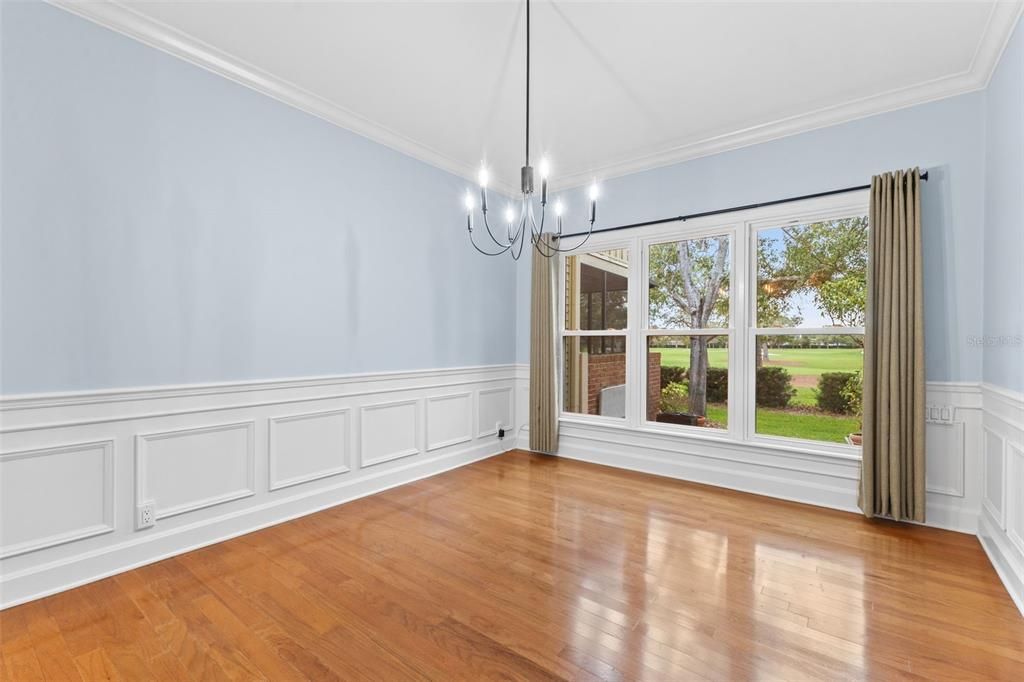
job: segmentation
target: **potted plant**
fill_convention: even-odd
[[[689,405],[688,388],[683,382],[668,383],[662,390],[661,395],[660,411],[656,418],[656,422],[677,424],[702,427],[706,425],[706,416],[685,412]]]
[[[862,428],[863,402],[863,373],[859,371],[852,375],[842,388],[840,392],[845,402],[847,410],[857,417],[859,429]],[[846,439],[848,444],[862,446],[863,437],[862,432],[858,431],[847,435]]]

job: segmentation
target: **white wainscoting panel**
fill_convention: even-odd
[[[1004,440],[997,434],[987,428],[985,429],[983,470],[984,492],[983,503],[1000,528],[1005,528],[1004,486],[1006,479],[1004,468]]]
[[[480,390],[478,400],[478,416],[477,433],[478,437],[495,436],[497,432],[496,425],[500,423],[503,428],[512,429],[514,424],[513,413],[513,390],[511,386],[491,389]]]
[[[0,559],[40,550],[114,531],[114,441],[108,440],[0,454]]]
[[[509,400],[517,372],[514,365],[492,366],[57,394],[0,397],[0,608],[17,604],[476,461],[506,451],[514,441],[476,433],[477,398],[482,392],[489,419],[511,420]],[[136,529],[137,503],[155,503],[155,526]]]
[[[268,450],[269,454],[269,489],[272,491],[348,472],[351,444],[350,409],[341,409],[275,417],[269,418]]]
[[[987,384],[982,384],[984,411],[984,501],[979,527],[979,535],[983,546],[1009,593],[1024,616],[1024,394]]]
[[[961,498],[965,497],[966,424],[961,421],[947,424],[943,423],[926,423],[926,492]]]
[[[361,467],[367,467],[420,454],[420,428],[420,400],[405,400],[371,405],[361,408],[361,426],[362,452]]]
[[[1007,535],[1020,555],[1024,558],[1024,446],[1015,443],[1007,442],[1005,448],[1007,480],[1006,490],[1014,493],[1008,495],[1006,512],[1007,524]]]
[[[255,494],[255,421],[246,421],[148,434],[141,434],[136,437],[136,504],[153,503],[157,520],[244,498]]]
[[[473,437],[473,395],[470,391],[447,395],[427,397],[427,435],[426,450],[431,451],[471,441]]]

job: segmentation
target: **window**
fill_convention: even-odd
[[[728,421],[728,342],[730,331],[730,276],[732,268],[731,239],[729,233],[691,239],[653,243],[648,246],[646,268],[648,276],[646,421],[720,429],[726,428]]]
[[[627,396],[627,342],[629,255],[628,249],[612,249],[591,253],[567,256],[564,262],[564,306],[562,404],[564,412],[625,419]]]
[[[755,434],[841,443],[860,430],[857,415],[860,411],[860,379],[863,366],[864,323],[867,289],[868,217],[858,215],[756,229],[756,327],[754,339],[755,393]]]
[[[626,240],[618,232],[606,241],[595,233],[592,252],[563,256],[562,401],[565,420],[620,422],[624,427],[752,443],[786,442],[805,451],[852,454],[852,436],[860,430],[860,421],[868,247],[867,195],[862,192],[636,229]]]

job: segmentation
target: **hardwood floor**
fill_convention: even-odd
[[[780,679],[1024,679],[1024,623],[973,536],[866,520],[854,515],[581,463],[513,452],[0,613],[0,647],[4,680],[355,679]]]

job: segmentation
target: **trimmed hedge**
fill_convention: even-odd
[[[767,366],[757,369],[756,386],[756,405],[762,407],[785,408],[796,393],[796,389],[792,385],[792,379],[788,371],[784,367]]]
[[[757,369],[757,387],[756,402],[758,406],[782,408],[787,407],[792,397],[796,395],[796,390],[792,385],[792,379],[786,368],[770,366]],[[710,403],[726,403],[728,398],[728,369],[712,367],[707,372],[706,400]],[[684,368],[664,366],[660,368],[663,389],[675,384],[680,385],[673,390],[679,392],[689,385],[689,374]]]
[[[688,373],[686,369],[681,367],[667,366],[661,366],[661,386],[666,387],[673,383],[688,384]]]
[[[707,377],[706,396],[707,402],[714,403],[723,403],[727,402],[728,392],[728,370],[725,368],[718,368],[710,367],[707,372]]]
[[[851,405],[848,396],[848,384],[857,379],[857,374],[848,372],[831,372],[822,374],[819,378],[816,393],[817,406],[824,411],[839,414],[853,414],[856,410],[856,405]]]

